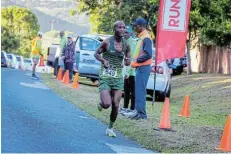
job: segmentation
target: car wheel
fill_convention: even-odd
[[[183,71],[183,66],[181,66],[179,67],[177,73],[178,71],[177,75],[181,75]]]
[[[166,93],[166,97],[170,98],[171,90],[171,84],[170,84],[167,92]]]
[[[147,94],[153,98],[153,90],[149,90],[148,89]],[[155,100],[158,100],[159,92],[160,91],[155,91]]]
[[[166,96],[166,92],[159,92],[158,99],[158,101],[164,102]]]
[[[97,79],[92,78],[90,79],[96,87],[97,86],[99,85],[99,80]]]

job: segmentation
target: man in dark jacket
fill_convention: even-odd
[[[72,82],[73,70],[73,64],[75,61],[75,43],[72,39],[72,35],[68,35],[68,40],[67,44],[63,50],[63,56],[62,56],[64,60],[65,69],[68,70],[69,70],[69,76],[70,82]]]

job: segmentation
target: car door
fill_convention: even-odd
[[[100,67],[100,63],[94,56],[94,54],[97,48],[99,47],[100,43],[99,41],[92,38],[84,37],[80,37],[79,42],[80,51],[79,54],[79,60],[78,69],[80,74],[84,74],[99,75]],[[77,53],[78,55],[78,50]],[[77,42],[78,44],[78,41]]]

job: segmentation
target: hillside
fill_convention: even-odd
[[[84,14],[78,14],[74,16],[69,15],[69,10],[76,9],[78,4],[76,2],[65,0],[12,0],[2,0],[1,4],[2,6],[3,7],[10,6],[14,5],[28,8],[29,9],[37,16],[40,26],[40,31],[44,32],[44,33],[49,31],[53,29],[54,30],[62,30],[71,31],[78,35],[84,34],[89,32],[90,28],[90,24],[89,23],[88,18],[89,17]],[[53,22],[53,28],[52,25],[52,20]]]

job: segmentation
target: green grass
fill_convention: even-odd
[[[132,121],[120,115],[116,121],[115,128],[125,135],[128,138],[130,138],[136,141],[144,147],[153,150],[164,152],[220,152],[215,150],[215,147],[218,147],[220,141],[221,135],[227,116],[231,111],[231,80],[230,76],[211,74],[196,74],[189,76],[178,76],[172,80],[172,91],[170,101],[170,106],[171,124],[173,131],[157,131],[152,129],[158,127],[159,122],[163,105],[163,102],[156,102],[153,106],[150,97],[147,101],[147,106],[148,120]],[[70,85],[64,85],[58,81],[50,79],[50,75],[44,75],[43,78],[46,84],[62,97],[83,110],[84,110],[98,119],[108,124],[109,118],[110,110],[103,110],[103,112],[98,112],[96,106],[99,100],[98,88],[93,86],[88,86],[92,83],[84,78],[80,78],[80,82],[85,83],[80,85],[80,89],[72,89]],[[191,109],[191,118],[186,118],[178,117],[184,98],[186,94],[189,94],[191,99],[190,105]],[[123,98],[120,103],[123,104]]]

